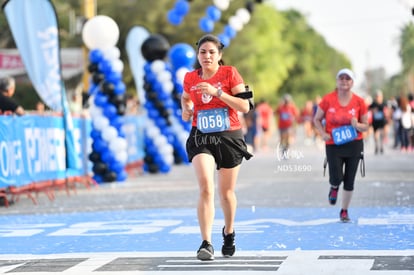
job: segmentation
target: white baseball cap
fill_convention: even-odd
[[[354,82],[355,78],[353,71],[351,71],[351,70],[347,68],[344,68],[340,70],[339,71],[336,76],[336,80],[337,79],[342,75],[344,75],[344,74],[349,76]]]

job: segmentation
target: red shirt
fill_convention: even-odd
[[[289,103],[290,104],[285,104],[279,105],[277,109],[276,108],[276,112],[278,116],[278,128],[281,129],[286,129],[291,127],[295,121],[298,115],[298,112],[295,106]]]
[[[236,86],[244,82],[242,78],[234,66],[220,66],[215,75],[208,79],[201,79],[201,69],[199,69],[186,73],[183,84],[184,92],[189,93],[191,99],[194,104],[194,112],[192,126],[197,127],[197,116],[199,110],[204,110],[227,107],[230,121],[230,130],[236,130],[241,128],[241,124],[239,120],[237,110],[232,108],[215,96],[204,95],[197,90],[196,85],[201,82],[207,82],[217,88],[220,86],[224,93],[232,95],[231,89]]]
[[[338,99],[338,94],[336,90],[330,93],[329,93],[323,97],[321,102],[319,103],[319,107],[324,111],[325,115],[325,131],[331,135],[331,139],[325,142],[328,144],[334,144],[332,136],[332,130],[335,128],[347,125],[351,125],[351,119],[355,116],[360,122],[362,116],[367,114],[367,107],[365,103],[363,98],[353,93],[350,101],[347,106],[341,106]],[[356,140],[362,139],[362,133],[358,131]]]

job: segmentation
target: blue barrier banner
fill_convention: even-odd
[[[0,187],[15,186],[22,186],[34,182],[59,178],[64,177],[66,172],[65,157],[64,131],[61,117],[46,117],[29,115],[24,117],[8,116],[0,116]]]
[[[91,120],[87,118],[73,118],[74,150],[76,159],[79,164],[75,169],[71,169],[69,175],[66,168],[65,133],[62,117],[56,116],[24,115],[26,116],[0,116],[0,188],[5,188],[9,186],[22,186],[39,181],[50,180],[76,175],[90,175],[92,172],[92,163],[88,158],[91,151],[91,145],[92,141],[90,135],[92,124]],[[143,159],[145,155],[144,150],[144,130],[145,116],[125,116],[125,122],[123,127],[128,145],[128,159],[127,163],[132,163]]]
[[[66,165],[68,169],[77,169],[76,159],[74,150],[73,123],[69,110],[67,101],[65,88],[62,79],[59,39],[57,16],[52,2],[48,0],[8,0],[3,6],[13,37],[26,68],[28,74],[37,92],[43,101],[54,111],[63,112],[65,133]]]

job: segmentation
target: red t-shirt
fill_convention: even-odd
[[[367,114],[367,107],[363,99],[359,96],[353,93],[350,101],[347,106],[341,106],[338,99],[338,95],[336,90],[330,93],[329,93],[323,97],[321,102],[319,103],[319,107],[324,111],[325,115],[325,131],[331,135],[331,139],[325,142],[327,144],[334,144],[332,136],[332,130],[335,128],[347,125],[351,125],[351,120],[354,116],[360,121],[362,116]],[[358,131],[356,140],[362,139],[362,133]]]
[[[295,121],[298,115],[298,114],[297,110],[295,106],[291,104],[281,104],[276,110],[276,112],[278,116],[278,128],[281,129],[286,129],[291,127]]]
[[[232,108],[215,96],[204,95],[197,90],[196,85],[201,82],[207,82],[217,88],[220,86],[224,93],[232,95],[231,89],[236,86],[244,82],[242,78],[234,66],[220,66],[215,75],[208,79],[201,79],[201,68],[187,73],[185,74],[183,86],[184,92],[189,93],[191,99],[194,104],[194,112],[192,126],[197,127],[197,116],[199,110],[204,110],[227,107],[230,121],[230,130],[236,130],[241,128],[241,124],[239,120],[237,110]]]

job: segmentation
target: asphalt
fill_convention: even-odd
[[[0,207],[0,215],[19,214],[62,213],[108,210],[134,209],[173,208],[190,208],[195,207],[198,194],[198,187],[191,164],[174,165],[169,173],[165,174],[159,173],[153,174],[137,171],[124,182],[106,183],[88,188],[81,184],[77,184],[76,190],[69,190],[69,195],[63,190],[55,190],[55,199],[51,200],[43,193],[36,194],[37,204],[24,195],[19,197],[15,204],[8,207]],[[268,150],[255,152],[252,159],[243,162],[237,185],[238,207],[327,207],[328,173],[324,176],[323,162],[324,158],[324,146],[319,142],[305,142],[300,128],[297,137],[289,152],[288,159],[282,159],[277,150],[278,143],[276,133],[272,139]],[[399,206],[414,207],[414,152],[402,152],[392,149],[390,145],[386,146],[384,154],[380,155],[374,155],[372,139],[367,139],[365,143],[365,178],[358,172],[351,206],[356,207]]]

